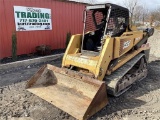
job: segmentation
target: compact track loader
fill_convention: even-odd
[[[146,77],[147,73],[147,62],[148,60],[150,47],[147,43],[148,38],[154,33],[154,29],[139,30],[135,27],[129,24],[129,13],[128,9],[112,4],[109,3],[101,5],[87,6],[84,12],[84,29],[82,34],[73,35],[71,38],[68,46],[63,57],[62,66],[61,68],[56,67],[48,64],[43,67],[28,81],[27,86],[27,90],[47,101],[59,108],[68,113],[77,119],[83,120],[87,119],[107,105],[108,103],[107,93],[114,96],[118,96],[125,92],[135,81],[140,80]]]

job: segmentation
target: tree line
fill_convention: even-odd
[[[145,25],[143,24],[147,23],[151,26],[160,26],[160,7],[156,7],[153,9],[152,10],[145,5],[145,2],[143,5],[140,0],[123,0],[123,4],[125,7],[129,9],[130,13],[130,19],[132,22],[132,24],[137,25]]]

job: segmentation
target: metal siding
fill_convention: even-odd
[[[1,48],[0,51],[0,56],[2,56],[2,50],[1,49],[3,49],[2,43],[3,35],[2,37],[3,32],[2,27],[2,17],[0,17],[0,48]],[[4,1],[0,0],[0,15],[3,16],[3,10],[2,6],[3,2]]]
[[[17,53],[18,55],[22,54],[26,54],[35,52],[35,47],[42,44],[51,45],[52,49],[56,49],[65,48],[65,44],[66,36],[67,32],[71,32],[71,34],[78,34],[82,33],[83,26],[82,19],[82,13],[84,9],[85,5],[83,4],[68,2],[64,2],[49,0],[0,0],[0,14],[4,17],[0,17],[0,58],[8,57],[11,56],[11,39],[12,33],[15,29],[14,13],[13,6],[20,6],[35,7],[46,8],[50,8],[52,13],[52,30],[50,31],[26,31],[16,32],[17,34]]]

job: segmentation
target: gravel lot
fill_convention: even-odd
[[[110,104],[108,105],[102,110],[93,116],[90,120],[160,120],[160,81],[160,39],[159,41],[160,31],[156,30],[154,35],[149,40],[151,48],[150,57],[150,62],[148,67],[149,71],[148,77],[142,81],[138,82],[133,85],[129,91],[117,98],[109,96],[109,100]],[[58,109],[47,102],[28,92],[25,89],[26,80],[30,78],[43,64],[37,65],[29,65],[31,66],[17,68],[4,71],[0,71],[0,120],[76,120],[66,113]],[[61,59],[59,59],[50,63],[59,67],[61,63]]]

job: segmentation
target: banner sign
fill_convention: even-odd
[[[25,31],[42,30],[52,30],[51,12],[51,9],[42,8],[32,7],[15,6],[14,7],[14,15],[15,19],[16,31]]]

